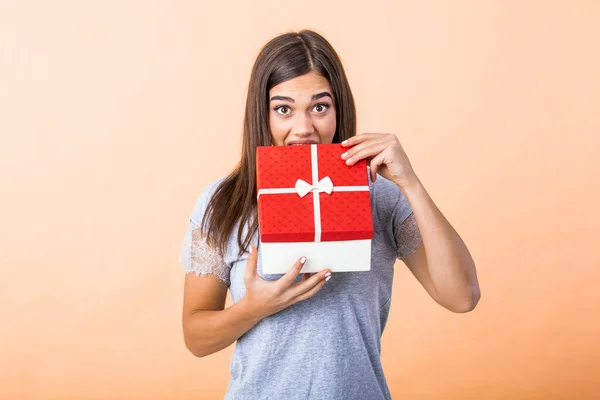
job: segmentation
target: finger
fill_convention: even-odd
[[[301,257],[291,268],[291,269],[282,276],[278,281],[282,288],[287,288],[292,284],[299,274],[306,261],[306,257]]]
[[[247,260],[246,267],[244,274],[244,279],[251,279],[256,278],[257,274],[257,256],[258,258],[257,250],[255,246],[251,244],[250,247],[250,252]]]
[[[379,136],[357,144],[342,154],[341,157],[344,161],[350,158],[354,158],[354,155],[361,151],[374,145],[384,143],[389,145],[389,138]]]
[[[362,142],[366,140],[372,139],[372,138],[381,136],[381,134],[375,133],[361,133],[359,134],[351,137],[341,143],[343,147],[350,147]]]
[[[343,159],[351,155],[357,151],[371,145],[373,143],[385,142],[389,140],[388,135],[374,134],[361,134],[359,139],[354,139],[354,137],[342,143],[345,143],[344,147],[352,147],[342,155]]]
[[[315,274],[307,280],[295,284],[291,286],[288,292],[292,299],[293,299],[309,291],[320,282],[325,280],[327,277],[331,277],[331,270],[324,270]]]
[[[294,299],[294,302],[299,302],[307,299],[313,296],[325,285],[327,281],[326,279],[323,279],[320,281],[314,286],[309,290],[298,296]]]
[[[377,177],[377,171],[378,167],[382,164],[384,160],[384,156],[382,152],[371,160],[370,163],[370,167],[371,181],[374,183]]]
[[[365,158],[372,157],[376,156],[386,149],[389,143],[385,142],[374,144],[359,151],[353,154],[350,158],[346,159],[346,165],[353,165],[357,162]]]

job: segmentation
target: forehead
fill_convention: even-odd
[[[311,71],[310,73],[296,77],[292,79],[283,82],[273,87],[269,92],[269,96],[280,95],[291,97],[295,99],[300,99],[304,97],[310,98],[314,94],[326,91],[331,93],[330,85],[327,79],[317,72]]]

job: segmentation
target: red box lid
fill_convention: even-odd
[[[257,148],[257,179],[259,230],[262,242],[304,242],[373,239],[372,215],[366,159],[349,166],[340,157],[347,149],[339,144],[322,144],[317,145],[283,146],[262,146]],[[297,180],[302,180],[310,192],[302,196],[296,191]],[[320,181],[323,190],[332,190],[330,194],[314,187]],[[332,185],[327,185],[329,179]]]

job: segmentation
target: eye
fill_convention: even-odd
[[[274,110],[278,113],[282,115],[288,115],[291,111],[289,107],[287,106],[279,106],[274,108]]]
[[[314,111],[321,114],[326,112],[330,107],[330,105],[326,103],[318,103],[320,104],[316,104],[313,108]]]

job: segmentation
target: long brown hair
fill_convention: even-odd
[[[269,126],[269,102],[268,95],[271,88],[283,82],[313,71],[318,72],[328,80],[332,89],[333,101],[336,111],[336,130],[332,143],[339,143],[355,134],[356,126],[356,116],[354,99],[341,62],[336,52],[326,39],[317,33],[309,30],[282,34],[269,41],[261,50],[253,67],[249,84],[244,117],[242,152],[240,162],[235,168],[220,184],[209,201],[201,223],[202,235],[205,236],[209,245],[224,255],[229,238],[238,222],[237,238],[240,250],[238,257],[248,248],[251,240],[258,228],[257,209],[256,168],[256,146],[271,146],[271,138]],[[248,226],[247,236],[243,238],[244,226]]]

